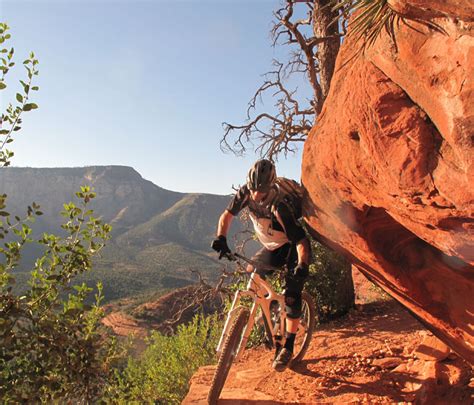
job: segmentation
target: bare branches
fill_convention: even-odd
[[[197,277],[198,281],[196,284],[177,291],[173,296],[170,306],[167,307],[166,312],[168,315],[165,320],[159,322],[157,326],[162,332],[173,334],[177,326],[190,319],[195,314],[200,312],[205,314],[214,313],[221,308],[227,298],[231,296],[232,292],[227,286],[235,284],[242,276],[242,274],[246,274],[245,270],[240,265],[235,271],[227,271],[224,267],[219,278],[214,286],[208,283],[197,270],[189,270]]]
[[[218,302],[216,290],[203,279],[200,273],[196,271],[191,271],[197,275],[199,279],[199,283],[196,285],[186,289],[184,293],[179,295],[173,300],[172,307],[169,312],[171,316],[160,324],[160,328],[173,332],[175,328],[190,311],[193,314],[200,310],[204,310],[204,307],[214,306]]]
[[[273,62],[275,69],[264,75],[264,82],[257,90],[248,104],[246,122],[240,126],[223,122],[224,134],[220,148],[241,155],[245,153],[249,145],[262,156],[275,158],[282,153],[286,156],[290,152],[296,151],[297,145],[305,140],[323,106],[328,91],[341,36],[338,22],[334,24],[331,17],[339,14],[328,6],[330,0],[319,0],[312,2],[298,2],[299,9],[295,10],[296,0],[287,0],[281,8],[274,12],[275,19],[271,33],[273,39],[272,46],[282,45],[290,47],[288,60],[283,63],[278,61]],[[287,84],[289,78],[296,74],[304,74],[311,87],[312,97],[304,102],[297,97],[297,89],[290,90]],[[273,108],[255,115],[258,100],[262,101],[265,96],[274,98]],[[315,29],[315,24],[324,23],[323,29]]]
[[[305,62],[307,70],[307,75],[314,92],[314,106],[316,115],[321,111],[323,101],[321,88],[318,81],[317,76],[319,69],[319,64],[314,55],[314,48],[317,44],[319,40],[324,41],[324,38],[316,38],[312,36],[308,39],[303,31],[307,27],[311,27],[313,18],[314,5],[310,3],[303,3],[308,7],[307,14],[307,18],[298,20],[294,24],[291,20],[294,14],[294,0],[287,1],[285,7],[278,10],[274,15],[277,20],[272,30],[274,40],[273,44],[276,45],[279,38],[283,35],[287,36],[288,40],[284,44],[297,44],[302,53],[305,57]]]
[[[274,61],[275,70],[264,75],[265,80],[249,102],[247,110],[247,123],[243,125],[234,125],[227,123],[223,123],[225,133],[220,146],[237,154],[243,154],[246,150],[246,143],[252,143],[252,139],[257,139],[259,143],[256,149],[262,156],[272,157],[282,153],[295,152],[294,143],[304,141],[313,124],[314,118],[314,110],[310,105],[300,108],[300,103],[295,97],[295,91],[289,91],[283,86],[282,79],[284,65],[278,61]],[[252,113],[256,108],[257,101],[262,99],[265,93],[271,91],[272,98],[276,98],[274,106],[276,110],[274,114],[264,112],[251,119]],[[230,134],[234,131],[238,131],[239,135],[232,143],[229,142]],[[291,68],[298,68],[297,62]]]

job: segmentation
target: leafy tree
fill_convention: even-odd
[[[22,252],[26,245],[33,243],[31,224],[41,213],[39,205],[34,203],[28,207],[24,217],[12,217],[6,209],[7,195],[0,195],[0,256],[0,396],[5,403],[66,401],[73,402],[85,401],[89,402],[99,396],[108,376],[110,366],[116,352],[114,342],[102,335],[98,326],[102,315],[99,305],[102,298],[100,283],[92,307],[85,303],[93,290],[85,285],[73,285],[74,277],[91,269],[93,257],[103,248],[111,230],[109,225],[94,217],[88,206],[96,194],[88,187],[82,187],[76,196],[80,201],[78,205],[71,202],[64,205],[63,235],[44,234],[36,242],[44,248],[44,252],[35,262],[31,273],[28,290],[20,295],[14,291],[15,276],[14,271],[21,261]],[[31,83],[37,72],[38,61],[32,53],[23,63],[27,71],[27,81],[20,80],[23,90],[16,94],[16,106],[10,103],[1,117],[0,167],[8,166],[14,153],[5,147],[13,141],[13,134],[21,129],[22,113],[38,108],[36,104],[29,102],[30,92],[39,89]],[[0,50],[5,55],[1,60],[0,90],[6,89],[5,77],[13,65],[14,48]],[[6,24],[0,24],[0,44],[11,38]]]

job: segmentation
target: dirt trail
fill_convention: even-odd
[[[136,319],[125,313],[120,311],[112,312],[105,316],[102,320],[102,322],[105,326],[110,327],[114,334],[118,336],[132,336],[140,338],[144,338],[148,333],[148,329],[145,325],[141,325]]]
[[[435,339],[408,312],[394,301],[362,305],[343,318],[325,325],[316,331],[312,343],[304,361],[292,369],[279,374],[271,368],[272,353],[262,348],[247,351],[241,361],[232,367],[220,400],[219,404],[280,404],[355,403],[385,403],[474,404],[474,383],[471,367],[449,352],[446,347],[423,343]],[[213,365],[201,368],[192,378],[190,390],[182,404],[204,404],[214,369]]]

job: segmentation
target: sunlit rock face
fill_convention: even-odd
[[[338,57],[337,67],[323,111],[305,143],[302,180],[308,192],[305,210],[306,218],[316,236],[346,254],[361,270],[419,317],[429,329],[467,360],[474,364],[474,74],[474,25],[469,7],[464,7],[457,17],[452,14],[459,2],[441,1],[438,10],[435,2],[431,2],[429,13],[422,7],[426,1],[391,1],[403,7],[405,13],[416,11],[417,19],[424,15],[438,26],[437,31],[412,21],[395,28],[395,43],[385,31],[374,45],[363,55],[353,58],[357,45],[349,39],[344,44]]]

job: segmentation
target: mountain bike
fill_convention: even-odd
[[[229,253],[225,255],[229,260],[236,261],[241,260],[253,266],[253,272],[248,273],[250,277],[246,289],[240,289],[236,291],[217,348],[218,362],[207,399],[209,404],[216,404],[218,400],[233,362],[239,360],[245,349],[251,332],[256,322],[257,314],[259,314],[257,321],[263,323],[265,338],[265,346],[270,349],[275,349],[277,354],[284,344],[285,329],[287,316],[285,308],[285,295],[275,292],[271,285],[256,272],[257,269],[275,272],[280,272],[285,269],[261,264],[236,253]],[[302,297],[302,313],[295,341],[294,356],[290,364],[290,368],[302,360],[309,346],[315,324],[315,305],[311,296],[303,290]],[[240,304],[243,297],[250,297],[252,302],[250,309]]]

